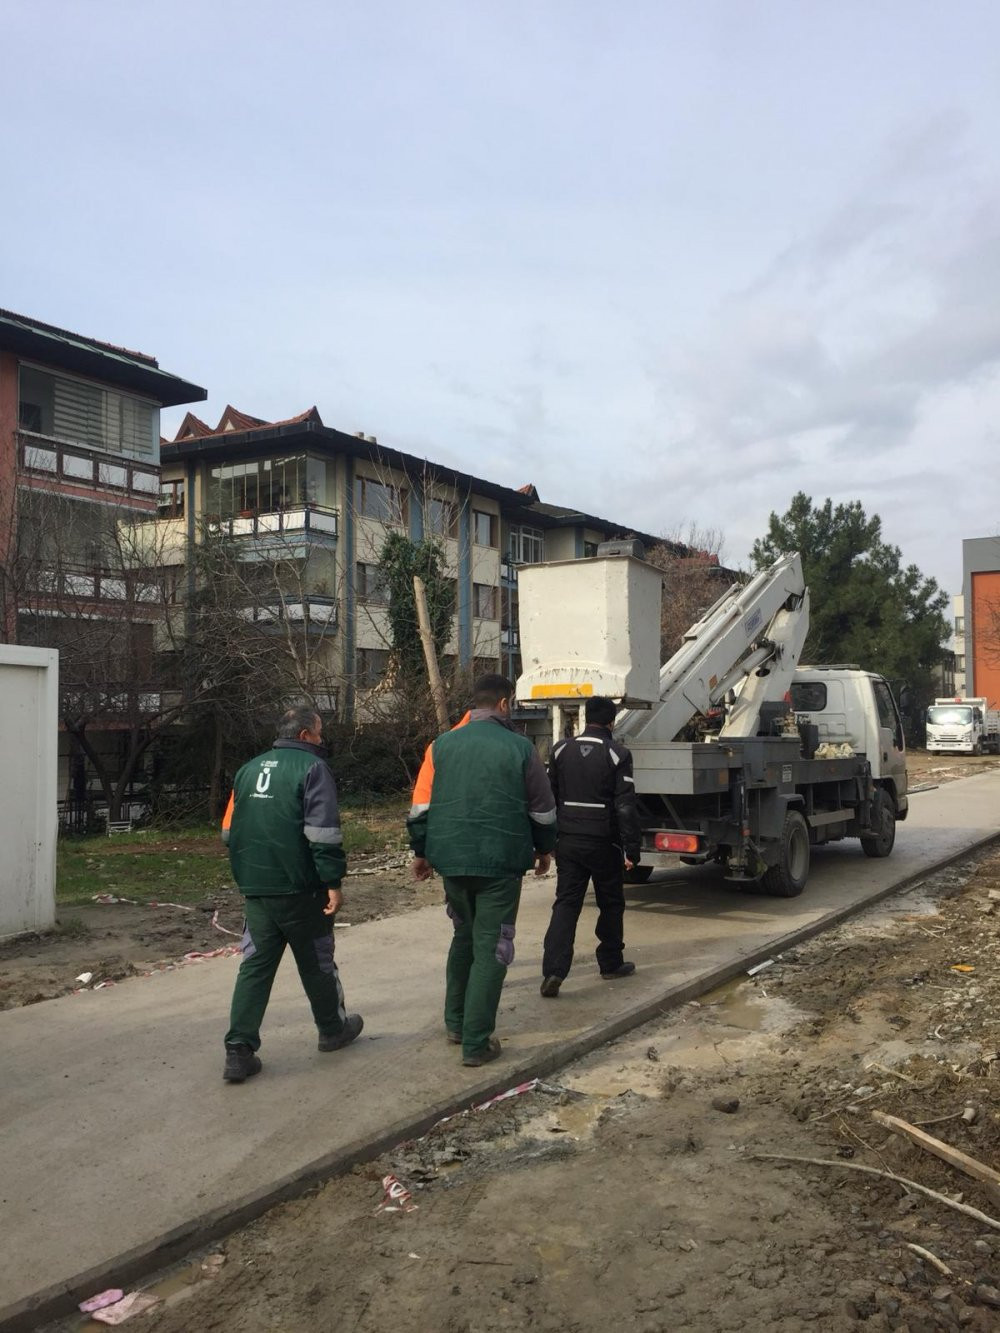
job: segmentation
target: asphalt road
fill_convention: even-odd
[[[265,1024],[262,1075],[241,1087],[222,1083],[222,1040],[237,959],[222,959],[0,1014],[0,1205],[5,1243],[0,1248],[0,1328],[29,1328],[59,1311],[59,1302],[129,1282],[324,1177],[426,1128],[441,1116],[534,1075],[541,1075],[670,1006],[692,998],[765,957],[1000,834],[1000,774],[992,772],[915,795],[891,858],[870,861],[853,841],[814,852],[810,884],[799,899],[778,900],[735,892],[709,868],[670,870],[629,891],[625,953],[639,964],[633,979],[601,982],[592,955],[593,912],[581,917],[576,967],[557,1001],[543,1000],[538,992],[541,944],[554,882],[526,880],[518,926],[517,959],[509,972],[498,1025],[505,1055],[481,1071],[465,1069],[455,1048],[445,1043],[441,1015],[444,958],[451,930],[443,911],[433,908],[337,932],[337,950],[349,1006],[364,1013],[366,1030],[354,1048],[321,1056],[291,960],[283,962]]]

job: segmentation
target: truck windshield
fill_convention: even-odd
[[[931,706],[927,712],[927,723],[933,725],[969,725],[972,721],[972,709],[968,706]]]

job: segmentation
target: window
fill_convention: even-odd
[[[804,712],[823,711],[827,705],[827,688],[825,683],[817,682],[793,682],[790,690],[793,709],[796,712]]]
[[[157,512],[159,518],[168,518],[183,517],[185,510],[184,504],[185,490],[185,480],[176,480],[169,482],[163,482],[160,489]]]
[[[585,558],[592,558],[597,556],[598,548],[598,543],[594,542],[586,541],[583,544],[583,554]]]
[[[523,526],[511,527],[509,538],[509,552],[511,560],[519,564],[538,563],[544,561],[544,533],[539,529]]]
[[[964,635],[965,629],[964,616],[956,616],[954,626],[956,635]]]
[[[956,654],[955,659],[955,668],[956,672],[965,672],[965,654]]]
[[[159,410],[157,404],[83,380],[54,375],[27,365],[19,367],[19,398],[18,417],[20,429],[95,448],[140,457],[156,457],[158,453],[159,429]]]
[[[472,510],[472,534],[474,543],[481,546],[497,548],[498,544],[498,515],[484,511]]]
[[[389,662],[389,650],[359,648],[356,653],[356,674],[358,686],[362,688],[372,688],[381,682],[385,675]]]
[[[273,513],[314,503],[325,504],[333,486],[327,483],[325,460],[301,454],[232,464],[212,468],[210,481],[208,510],[223,517],[231,517],[238,514]]]
[[[361,517],[371,518],[386,524],[404,525],[407,517],[407,493],[394,485],[358,476],[355,480],[355,512]]]
[[[432,498],[425,501],[424,518],[425,529],[428,535],[432,535],[453,538],[457,537],[458,517],[457,506],[450,501]]]
[[[473,616],[480,619],[493,620],[498,619],[497,602],[497,588],[493,586],[473,583]]]
[[[358,600],[363,602],[387,605],[389,600],[389,589],[386,573],[377,565],[359,562],[356,566],[356,589]]]
[[[896,717],[895,708],[888,685],[882,681],[874,681],[873,686],[880,725],[893,730],[896,724]]]

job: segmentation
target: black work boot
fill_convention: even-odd
[[[474,1067],[479,1067],[496,1059],[500,1056],[502,1048],[499,1040],[491,1035],[488,1039],[486,1046],[479,1051],[463,1057],[463,1066]]]
[[[540,987],[540,993],[543,997],[550,998],[557,998],[563,978],[555,976],[545,976]]]
[[[634,962],[626,961],[616,968],[600,972],[602,979],[609,980],[626,978],[634,974],[636,970],[636,966]]]
[[[262,1068],[262,1062],[249,1045],[244,1044],[226,1045],[226,1058],[223,1076],[224,1080],[233,1083],[241,1083],[260,1072]]]
[[[318,1049],[322,1052],[329,1052],[341,1049],[352,1043],[361,1034],[364,1024],[361,1014],[348,1014],[345,1020],[344,1026],[338,1034],[330,1036],[320,1034],[318,1042]]]

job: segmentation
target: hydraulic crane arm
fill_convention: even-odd
[[[744,682],[720,732],[721,736],[752,736],[757,733],[762,703],[781,700],[789,689],[808,629],[808,592],[804,585],[800,556],[796,553],[784,556],[744,586],[734,585],[686,632],[682,646],[660,669],[660,702],[650,710],[630,709],[619,715],[615,731],[626,744],[637,741],[672,741],[693,717],[706,713],[723,700],[728,691]]]

